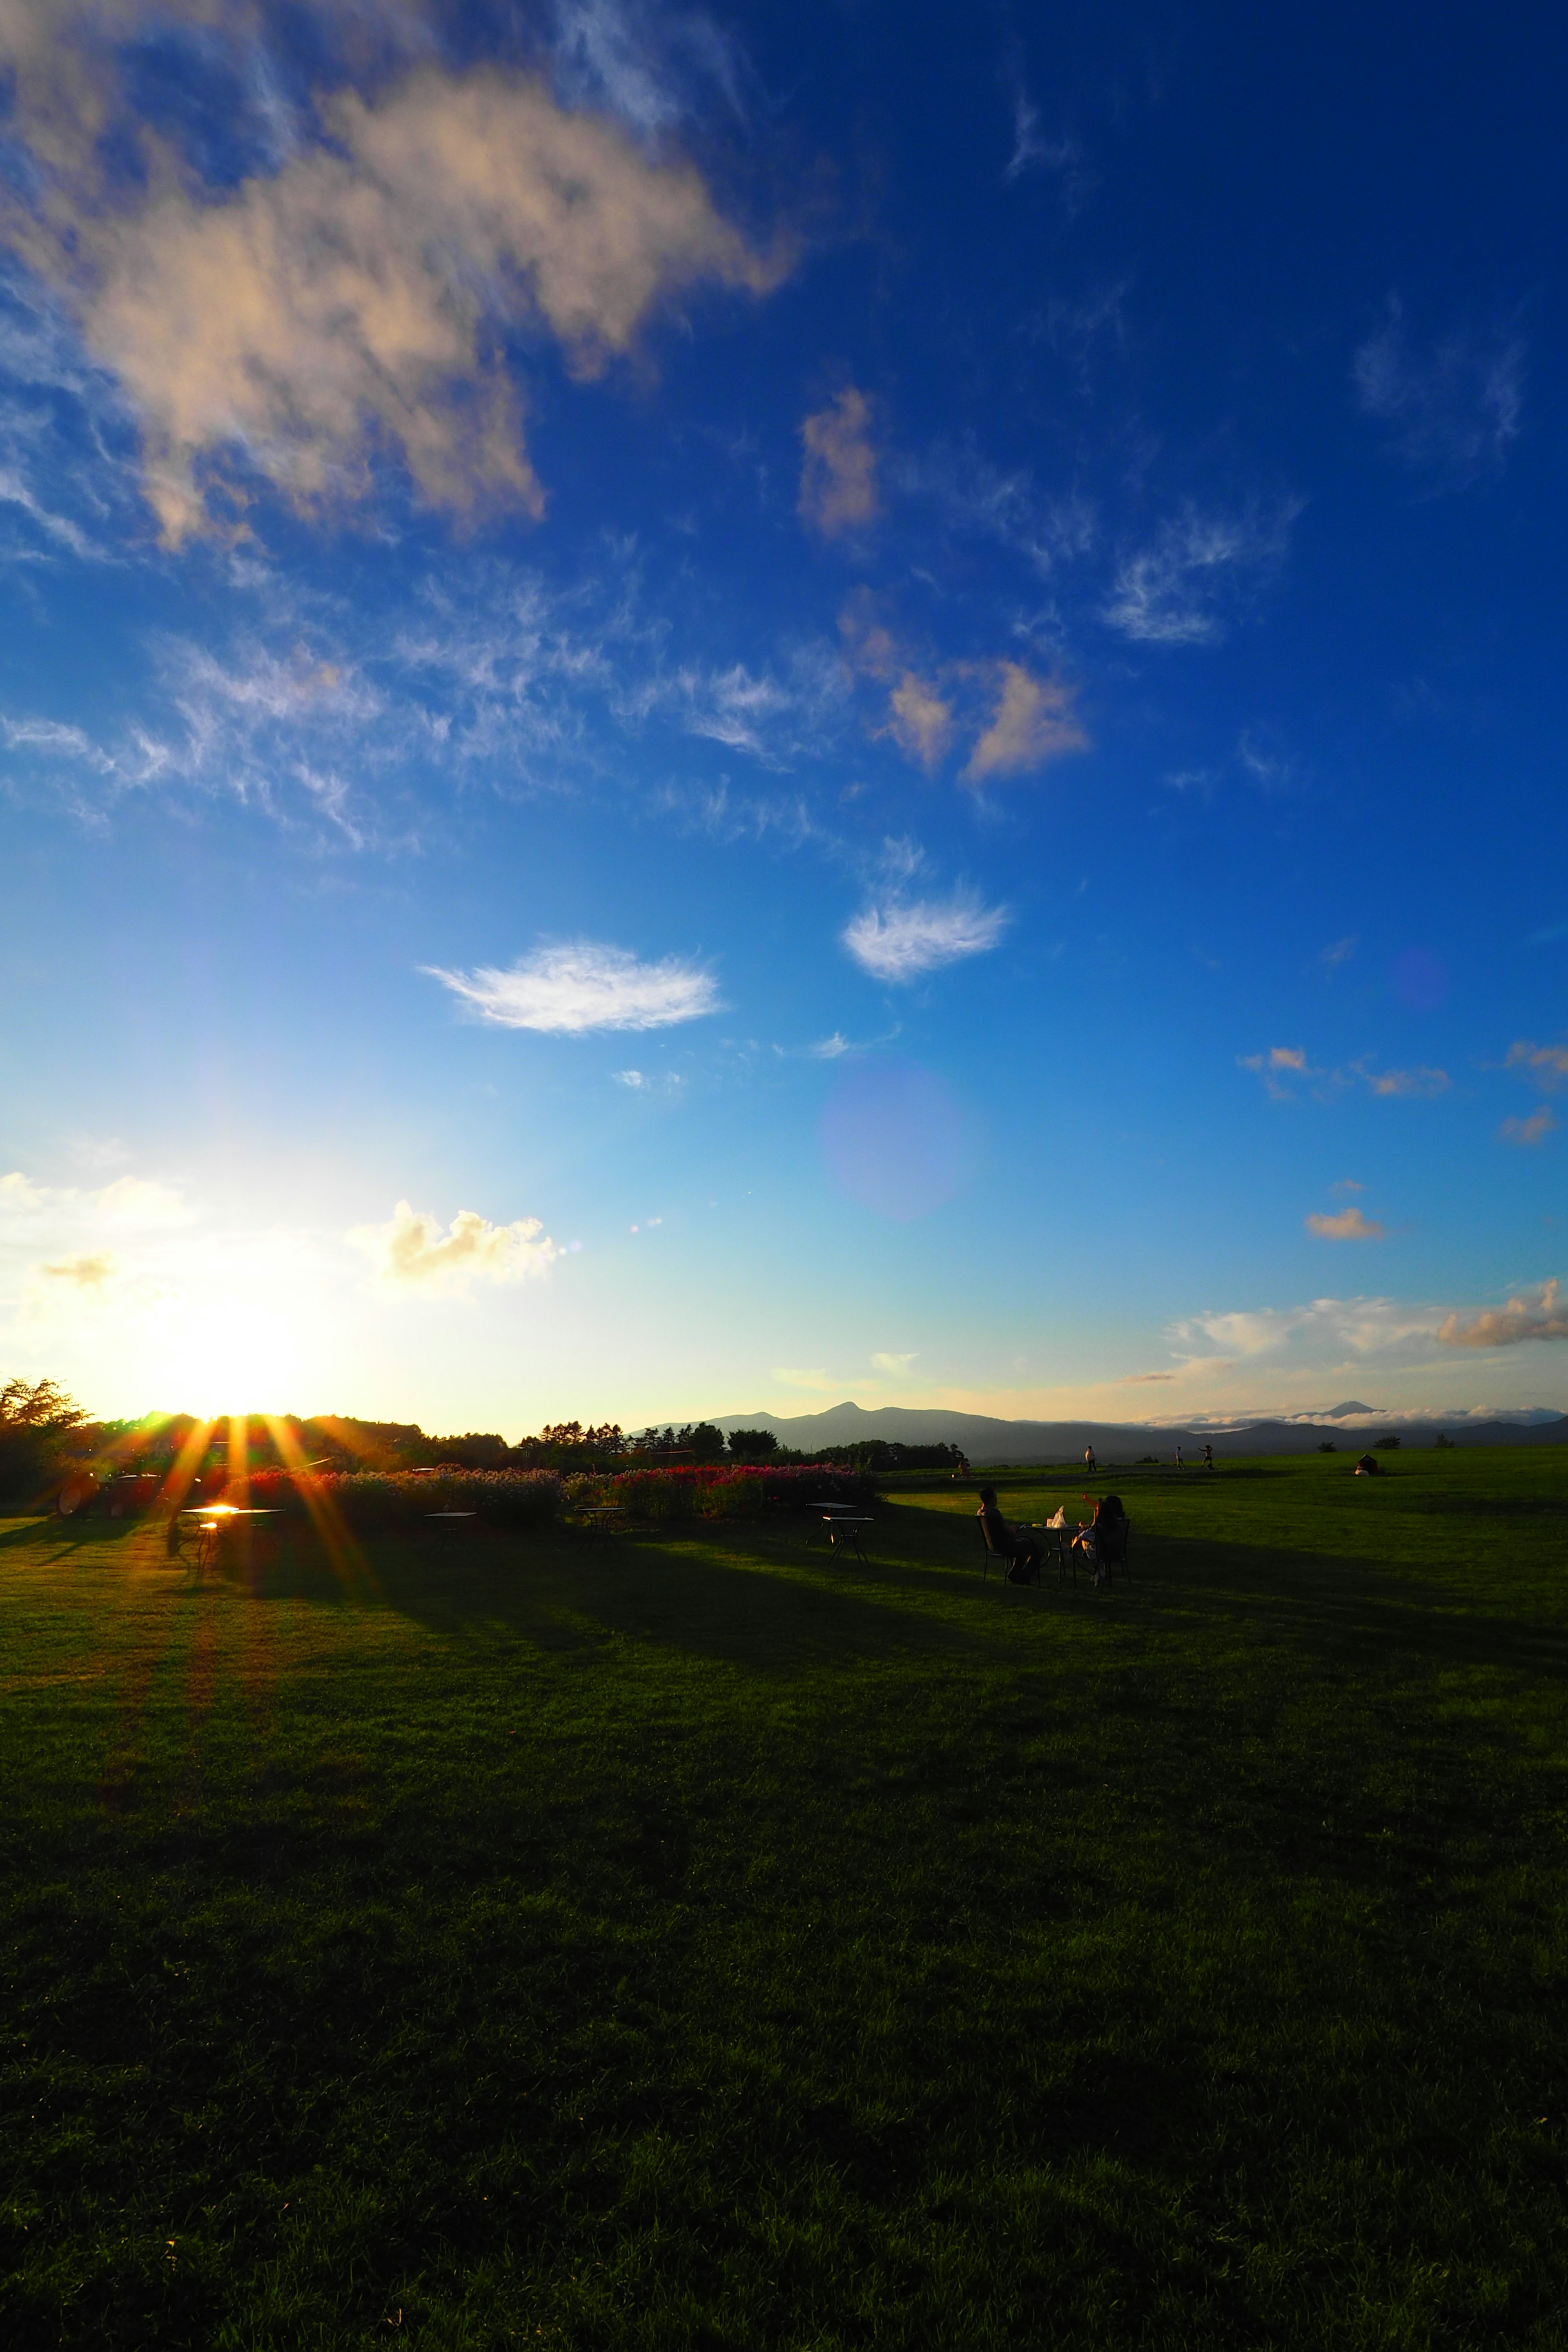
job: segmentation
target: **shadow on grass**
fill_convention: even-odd
[[[982,1580],[980,1549],[967,1515],[890,1501],[879,1507],[864,1562],[805,1544],[806,1529],[711,1525],[594,1543],[567,1529],[529,1534],[484,1529],[441,1553],[405,1534],[371,1537],[353,1570],[335,1570],[305,1528],[281,1530],[281,1557],[268,1566],[233,1561],[198,1580],[187,1561],[164,1559],[161,1538],[146,1522],[26,1520],[0,1529],[0,1549],[50,1567],[83,1565],[93,1551],[124,1560],[126,1540],[140,1534],[137,1566],[168,1572],[170,1599],[195,1600],[214,1589],[324,1610],[388,1610],[451,1640],[499,1633],[547,1652],[580,1651],[626,1640],[766,1674],[923,1655],[994,1665],[1015,1643],[1019,1659],[1039,1662],[1039,1638],[1200,1641],[1205,1620],[1232,1642],[1237,1632],[1328,1665],[1364,1665],[1372,1655],[1419,1657],[1439,1667],[1491,1668],[1568,1680],[1568,1579],[1559,1578],[1555,1545],[1534,1545],[1511,1574],[1505,1551],[1495,1586],[1479,1588],[1491,1605],[1470,1606],[1459,1580],[1327,1550],[1286,1550],[1202,1535],[1134,1531],[1133,1577],[1107,1591],[1059,1582],[1048,1564],[1039,1591]]]
[[[864,1663],[897,1654],[983,1655],[992,1647],[984,1628],[971,1629],[927,1609],[900,1609],[899,1595],[924,1586],[945,1592],[953,1580],[904,1565],[846,1563],[780,1533],[725,1529],[664,1533],[589,1544],[564,1530],[522,1536],[488,1530],[438,1555],[415,1539],[387,1534],[365,1544],[363,1570],[351,1580],[336,1572],[308,1536],[295,1535],[276,1564],[247,1572],[237,1565],[222,1570],[222,1583],[267,1602],[291,1601],[315,1607],[388,1609],[451,1639],[500,1632],[546,1651],[583,1650],[619,1640],[645,1642],[760,1673],[795,1674],[804,1667]]]
[[[128,1517],[113,1520],[95,1517],[64,1518],[53,1512],[37,1517],[16,1519],[0,1528],[0,1552],[31,1551],[51,1562],[73,1559],[104,1544],[123,1542],[149,1524],[141,1518]]]

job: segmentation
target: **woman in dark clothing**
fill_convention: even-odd
[[[1120,1553],[1124,1559],[1123,1535],[1126,1515],[1120,1496],[1111,1493],[1095,1504],[1092,1520],[1088,1526],[1082,1526],[1073,1540],[1073,1548],[1099,1583],[1106,1564],[1101,1550],[1112,1559]]]
[[[1038,1581],[1041,1553],[1032,1533],[1026,1528],[1010,1527],[1000,1513],[994,1487],[985,1486],[980,1490],[981,1497],[978,1515],[990,1550],[1009,1559],[1008,1580],[1016,1582]]]

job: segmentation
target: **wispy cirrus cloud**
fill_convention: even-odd
[[[878,457],[872,436],[872,406],[867,395],[852,385],[843,389],[820,410],[807,416],[800,428],[805,451],[797,507],[802,519],[823,537],[832,538],[867,528],[881,509],[877,480]]]
[[[1390,448],[1410,469],[1426,476],[1435,488],[1458,490],[1500,471],[1520,432],[1523,398],[1524,343],[1516,328],[1458,329],[1424,345],[1409,333],[1400,301],[1390,300],[1384,323],[1358,348],[1352,362],[1352,376],[1363,409],[1391,427]]]
[[[1110,626],[1137,642],[1172,646],[1215,644],[1284,561],[1300,501],[1285,500],[1268,509],[1257,505],[1228,513],[1206,512],[1190,503],[1163,524],[1148,545],[1127,555],[1120,566],[1101,614]]]
[[[472,1211],[459,1211],[446,1228],[435,1215],[416,1211],[406,1200],[400,1200],[385,1224],[353,1229],[349,1240],[372,1259],[380,1276],[390,1285],[408,1287],[444,1288],[476,1279],[497,1285],[541,1277],[563,1254],[534,1217],[496,1225]]]
[[[620,0],[554,0],[553,82],[558,94],[572,104],[604,104],[646,138],[658,135],[693,113],[707,92],[717,90],[738,119],[745,116],[744,90],[752,74],[744,52],[733,36],[701,11],[669,13]]]
[[[564,1035],[604,1031],[644,1031],[675,1024],[721,1010],[716,982],[705,967],[676,956],[645,963],[627,950],[602,943],[577,941],[542,948],[508,969],[483,968],[468,972],[421,966],[483,1021],[500,1026]]]
[[[958,442],[940,440],[921,455],[890,457],[886,469],[902,498],[929,510],[946,536],[994,543],[1043,578],[1088,555],[1096,543],[1100,525],[1093,502],[1078,488],[1047,493],[1038,490],[1029,467],[997,467],[967,437]]]
[[[957,889],[946,900],[894,900],[867,908],[851,921],[842,935],[843,942],[856,961],[876,979],[904,985],[957,961],[989,951],[998,943],[1011,919],[1007,908],[985,905],[974,892]]]
[[[395,848],[419,835],[439,781],[476,777],[505,792],[621,791],[626,742],[704,738],[779,773],[840,745],[851,716],[849,680],[829,645],[801,640],[777,648],[773,665],[672,657],[669,622],[632,551],[597,550],[562,583],[494,556],[446,561],[416,580],[389,613],[286,581],[251,556],[230,561],[231,598],[211,642],[165,632],[153,635],[137,716],[105,741],[64,719],[0,712],[0,739],[15,773],[40,791],[107,814],[133,795],[229,795],[337,848]],[[700,790],[729,804],[724,831],[812,833],[803,789],[764,806],[723,782]]]
[[[1436,1337],[1445,1347],[1488,1349],[1509,1347],[1530,1341],[1568,1340],[1568,1301],[1563,1295],[1560,1279],[1554,1276],[1510,1298],[1504,1307],[1470,1314],[1452,1313],[1444,1320]]]

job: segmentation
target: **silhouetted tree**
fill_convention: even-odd
[[[55,1381],[46,1378],[32,1382],[14,1377],[0,1386],[0,1493],[15,1503],[39,1500],[68,1461],[71,1435],[84,1430],[89,1421],[86,1412]]]

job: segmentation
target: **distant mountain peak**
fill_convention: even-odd
[[[1372,1416],[1379,1410],[1358,1401],[1352,1400],[1345,1402],[1327,1410],[1322,1416],[1325,1420],[1334,1420],[1352,1416]]]

